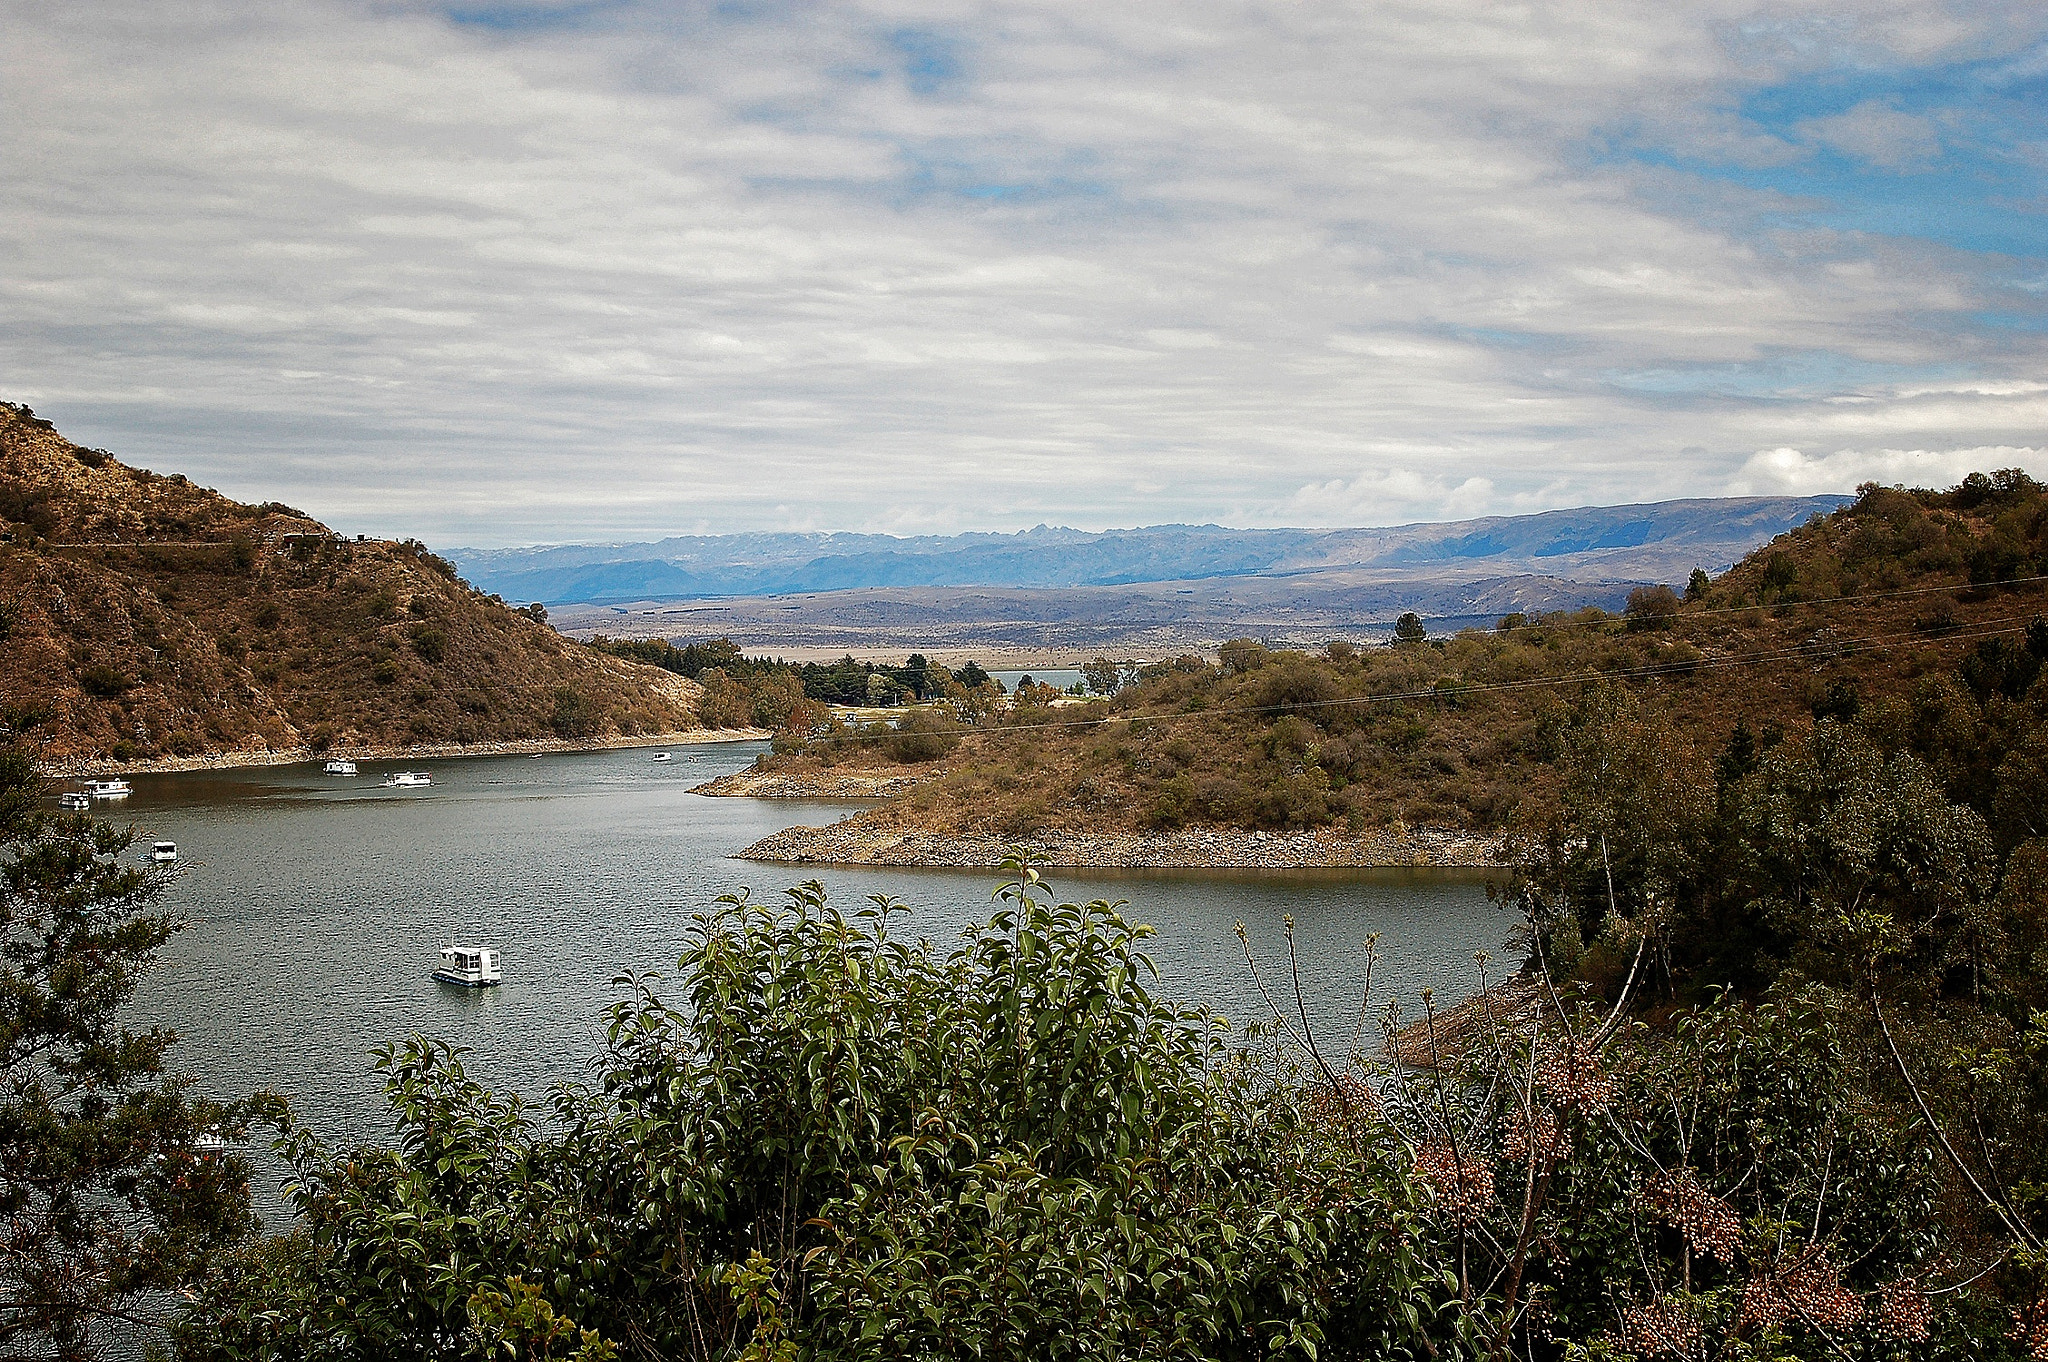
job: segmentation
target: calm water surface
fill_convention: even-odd
[[[168,899],[193,917],[137,1000],[138,1018],[182,1033],[173,1062],[221,1095],[268,1087],[289,1094],[300,1117],[328,1138],[379,1134],[383,1108],[366,1051],[418,1031],[472,1048],[471,1070],[492,1085],[539,1093],[553,1080],[579,1076],[600,1048],[600,1022],[620,971],[673,969],[693,911],[742,886],[765,898],[814,875],[845,905],[885,892],[910,906],[896,930],[945,942],[989,913],[993,872],[776,866],[729,860],[731,853],[788,824],[832,822],[851,806],[693,797],[689,787],[752,762],[758,743],[675,748],[672,763],[654,764],[647,750],[417,762],[436,782],[422,791],[378,787],[395,765],[366,763],[356,779],[328,777],[315,765],[134,778],[135,796],[104,813],[151,836],[177,841],[181,861]],[[1381,932],[1381,981],[1410,1002],[1424,985],[1454,997],[1470,992],[1476,950],[1501,955],[1510,920],[1486,900],[1484,875],[1437,872],[1091,872],[1050,876],[1060,899],[1128,899],[1128,917],[1153,925],[1162,990],[1243,1023],[1262,1014],[1232,926],[1241,917],[1276,985],[1284,983],[1283,915],[1296,918],[1311,1014],[1326,1035],[1347,1036],[1356,1022],[1366,934]],[[467,991],[429,979],[439,947],[454,939],[498,943],[507,980],[495,990]]]

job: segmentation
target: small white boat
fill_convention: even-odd
[[[154,843],[149,853],[149,859],[153,862],[160,863],[175,862],[178,857],[178,852],[175,842],[158,840]]]
[[[424,773],[410,772],[399,772],[381,782],[383,787],[411,788],[430,786],[433,782],[430,777]]]
[[[86,781],[86,791],[92,798],[103,799],[112,799],[125,798],[133,792],[129,781],[117,778]]]
[[[344,759],[331,759],[324,765],[324,773],[332,775],[347,776],[354,776],[358,774],[357,763]]]
[[[672,758],[671,754],[667,752],[661,752],[653,755],[650,759],[654,762],[663,763],[670,762]]]
[[[60,794],[57,801],[60,807],[69,810],[85,810],[90,808],[92,803],[91,796],[83,792],[71,791]]]
[[[498,985],[502,978],[497,948],[486,945],[450,945],[440,951],[441,964],[432,972],[435,980],[466,987],[483,987]]]
[[[228,1153],[232,1146],[227,1139],[216,1132],[209,1130],[195,1136],[192,1147],[196,1157],[203,1159],[211,1159]]]

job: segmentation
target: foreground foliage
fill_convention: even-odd
[[[196,1306],[182,1336],[189,1355],[213,1357],[470,1357],[497,1349],[582,1357],[1264,1357],[1288,1348],[1329,1356],[1423,1357],[1455,1338],[1440,1274],[1424,1263],[1398,1134],[1356,1102],[1281,1082],[1229,1049],[1212,1019],[1155,998],[1139,929],[1102,903],[1052,906],[1029,874],[1003,888],[1000,912],[950,952],[893,937],[887,902],[844,916],[811,884],[774,909],[732,898],[699,919],[672,1008],[647,978],[612,1013],[603,1070],[592,1083],[556,1092],[544,1119],[477,1086],[451,1050],[420,1040],[380,1056],[399,1136],[394,1148],[331,1151],[302,1136],[293,1149],[304,1231],[234,1262]]]
[[[167,1311],[165,1293],[204,1274],[213,1255],[254,1233],[245,1161],[200,1143],[203,1135],[239,1140],[255,1119],[279,1115],[275,1102],[253,1100],[224,1105],[199,1099],[163,1069],[172,1033],[129,1030],[119,1014],[180,920],[154,904],[161,884],[123,861],[133,836],[82,816],[52,816],[38,808],[39,787],[25,742],[13,734],[0,737],[0,1028],[0,1354],[70,1359],[101,1356],[110,1339],[144,1332]]]

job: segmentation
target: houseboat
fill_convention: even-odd
[[[483,945],[451,945],[440,950],[440,964],[433,972],[433,978],[443,982],[468,987],[494,986],[501,982],[499,954],[495,947]]]
[[[330,759],[325,763],[324,773],[332,775],[345,776],[354,776],[358,774],[357,764],[353,761],[344,759]]]
[[[71,810],[85,810],[90,808],[92,803],[90,795],[77,791],[68,791],[59,795],[57,801],[60,808]]]
[[[115,799],[124,798],[133,792],[129,781],[117,778],[90,780],[86,784],[86,791],[92,798],[105,799]]]
[[[161,863],[175,862],[179,856],[176,844],[170,841],[159,840],[154,842],[149,854],[149,858],[152,862]]]
[[[415,772],[398,772],[381,782],[383,787],[412,788],[430,786],[433,782],[427,774]]]

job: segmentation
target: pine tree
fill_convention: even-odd
[[[163,879],[123,861],[135,835],[84,815],[54,815],[43,808],[29,743],[18,733],[0,728],[0,1045],[7,1083],[0,1095],[0,1353],[74,1359],[105,1355],[110,1339],[153,1328],[173,1290],[197,1280],[209,1256],[255,1232],[245,1160],[228,1151],[258,1119],[283,1120],[280,1100],[259,1096],[225,1105],[198,1099],[163,1067],[174,1033],[125,1026],[120,1014],[166,941],[184,924],[178,914],[159,905]]]

